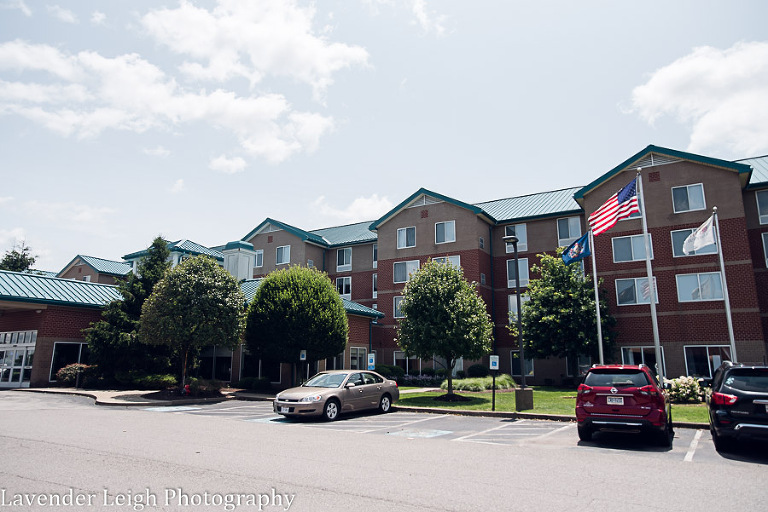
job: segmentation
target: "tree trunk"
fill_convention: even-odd
[[[189,349],[187,347],[184,352],[183,360],[182,365],[182,373],[181,386],[183,390],[186,382],[186,373],[188,354]]]

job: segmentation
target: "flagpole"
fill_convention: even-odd
[[[599,355],[599,362],[602,366],[604,362],[603,341],[602,336],[601,317],[599,297],[597,274],[596,265],[596,261],[594,237],[591,228],[589,231],[589,241],[591,249],[592,263],[592,272],[594,287],[596,311],[597,328]]]
[[[650,256],[650,239],[648,231],[641,173],[641,168],[638,168],[637,177],[637,187],[641,211],[645,250],[647,275],[649,291],[649,301],[650,305],[656,363],[660,384],[664,386],[664,373],[660,341],[656,307],[655,300],[656,295],[652,272]]]
[[[717,244],[722,281],[728,331],[731,351],[731,360],[735,363],[738,361],[736,351],[735,340],[732,319],[729,296],[726,278],[722,246],[720,236],[719,218],[717,212],[717,208],[716,205],[713,209],[713,214],[715,222],[715,229],[717,240]]]

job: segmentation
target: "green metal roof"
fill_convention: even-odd
[[[114,299],[120,299],[121,295],[115,286],[110,285],[50,277],[39,275],[6,271],[0,271],[0,300],[53,305],[74,306],[101,308]]]
[[[71,262],[66,265],[62,271],[58,273],[58,275],[62,274],[74,264],[79,259],[96,271],[100,273],[118,276],[125,276],[132,271],[131,265],[121,262],[83,255],[77,255]]]
[[[518,221],[583,212],[581,206],[575,201],[573,197],[579,187],[565,189],[497,200],[475,204],[491,217],[495,219],[497,224],[502,224],[511,221]]]
[[[225,260],[221,251],[209,248],[185,239],[172,242],[167,242],[167,246],[170,252],[180,252],[185,254],[189,254],[194,256],[199,255],[204,255],[212,257],[219,261]],[[123,256],[124,260],[131,260],[140,258],[144,256],[148,253],[148,249],[143,250]]]
[[[355,302],[342,298],[345,311],[349,314],[359,316],[364,316],[372,318],[383,318],[385,315],[377,310],[367,307]],[[248,279],[250,280],[245,280],[240,283],[241,288],[246,298],[246,302],[251,302],[262,280],[263,279]]]
[[[738,160],[736,162],[748,165],[752,168],[752,173],[749,181],[748,188],[762,188],[768,186],[768,155],[764,156]]]
[[[354,224],[313,230],[312,233],[320,237],[327,242],[328,246],[332,247],[358,244],[374,242],[377,240],[377,234],[369,229],[372,221],[366,221]]]
[[[736,171],[741,175],[748,176],[751,171],[749,166],[741,163],[733,162],[670,149],[652,145],[650,145],[629,158],[614,168],[579,190],[573,197],[578,201],[582,200],[587,193],[599,186],[621,172],[630,169],[634,169],[638,167],[638,163],[651,154],[666,158],[686,160],[708,165]]]
[[[382,225],[389,220],[401,210],[405,208],[422,195],[466,209],[475,214],[489,217],[489,214],[478,207],[423,188],[421,188],[414,193],[377,220],[370,224],[370,230],[376,230]],[[490,217],[486,219],[492,223],[496,222],[495,218]]]
[[[304,241],[308,241],[322,246],[326,246],[329,244],[322,237],[318,235],[270,218],[268,218],[263,221],[255,228],[240,240],[247,241],[261,231],[265,227],[268,225],[273,225],[280,229],[284,230],[290,233]]]

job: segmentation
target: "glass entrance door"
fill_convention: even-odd
[[[32,366],[34,357],[36,337],[36,331],[28,331],[26,332],[0,333],[0,388],[29,387],[30,383]]]

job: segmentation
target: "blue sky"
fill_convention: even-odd
[[[243,0],[113,1],[0,0],[0,252],[24,239],[38,257],[37,268],[58,271],[78,253],[116,260],[145,247],[159,234],[171,240],[187,238],[210,247],[241,238],[268,216],[307,230],[374,219],[422,187],[471,203],[586,184],[651,143],[729,160],[768,154],[768,3],[761,1],[505,1],[351,0],[312,2]]]

